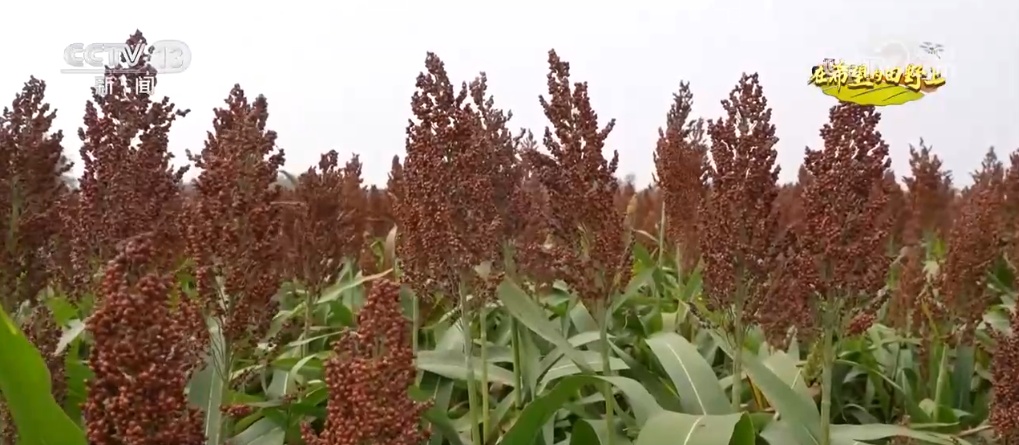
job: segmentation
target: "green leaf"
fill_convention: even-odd
[[[367,282],[372,281],[390,274],[391,270],[386,270],[376,274],[366,276],[359,274],[353,279],[343,280],[324,290],[321,296],[315,303],[317,305],[327,303],[336,300],[340,300],[349,292],[362,286]]]
[[[539,382],[539,388],[545,387],[551,382],[555,380],[566,376],[578,374],[582,372],[580,367],[576,364],[569,360],[561,359],[552,365],[544,374]],[[584,363],[591,368],[599,370],[603,368],[603,361],[600,353],[591,351],[581,351],[585,359]],[[609,363],[612,370],[616,371],[628,369],[628,366],[620,358],[610,357]]]
[[[974,346],[959,345],[956,350],[954,369],[952,373],[952,385],[955,394],[954,401],[954,408],[966,411],[969,411],[971,407],[972,387],[972,381],[975,370],[975,350]]]
[[[680,397],[680,402],[684,412],[692,414],[728,414],[732,412],[731,406],[714,372],[695,347],[685,338],[673,332],[663,332],[653,336],[645,341],[673,383]]]
[[[755,435],[749,420],[744,414],[710,415],[695,416],[687,414],[662,411],[650,419],[641,430],[634,445],[754,445]]]
[[[504,280],[497,289],[497,296],[509,313],[523,325],[557,347],[586,372],[593,373],[594,370],[587,366],[584,355],[572,347],[566,338],[547,317],[543,309],[534,301],[515,283],[509,280]]]
[[[611,377],[588,375],[578,375],[565,378],[557,382],[551,390],[527,404],[513,425],[503,437],[501,445],[533,445],[544,427],[563,406],[567,402],[576,395],[583,386],[596,385],[608,382],[624,394],[633,410],[639,427],[647,422],[649,418],[663,411],[649,392],[637,381],[623,377]]]
[[[18,443],[25,445],[87,445],[85,434],[66,414],[52,396],[50,374],[40,353],[27,339],[1,307],[0,310],[0,364],[0,391],[17,428],[19,439]]]
[[[609,443],[608,437],[609,433],[605,420],[584,419],[580,419],[574,422],[570,435],[569,445],[603,445]],[[616,445],[630,445],[630,440],[625,436],[615,433],[612,443]]]
[[[230,445],[283,445],[286,436],[285,429],[274,420],[267,417],[263,417],[229,440]]]
[[[938,445],[956,445],[968,443],[944,434],[916,430],[897,425],[879,424],[857,425],[840,424],[831,426],[831,437],[833,445],[869,445],[861,441],[873,441],[895,437],[903,437],[915,439],[926,443]]]
[[[221,373],[225,371],[220,369],[225,359],[225,340],[217,320],[210,317],[207,321],[209,330],[210,346],[206,357],[205,366],[197,373],[193,375],[188,386],[188,399],[191,404],[201,409],[204,414],[204,421],[205,433],[208,445],[217,445],[221,444],[222,424],[222,414],[220,410],[223,403],[224,387],[224,379]]]
[[[430,372],[447,378],[459,380],[466,380],[468,368],[466,357],[461,351],[453,351],[444,350],[440,351],[419,351],[416,361],[417,369]],[[472,357],[471,365],[474,369],[474,375],[480,375],[480,370],[484,365],[488,370],[488,378],[489,382],[515,387],[516,383],[513,373],[492,363],[483,364],[479,357]]]
[[[790,432],[796,437],[798,442],[804,445],[820,444],[820,415],[814,405],[805,401],[788,383],[784,382],[774,373],[754,354],[744,350],[743,357],[743,367],[750,379],[764,395],[770,404],[781,414],[782,418],[790,424]]]

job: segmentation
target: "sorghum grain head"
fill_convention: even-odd
[[[684,270],[689,272],[700,259],[698,232],[703,204],[708,188],[707,184],[711,169],[707,154],[707,145],[703,139],[704,120],[690,120],[690,114],[694,97],[687,82],[682,82],[677,93],[673,93],[673,102],[667,115],[665,129],[659,129],[659,136],[654,155],[658,184],[662,191],[666,217],[666,234],[669,241],[677,245]]]
[[[5,107],[0,118],[0,209],[4,212],[0,218],[0,233],[5,234],[4,248],[0,250],[0,306],[11,313],[24,301],[35,301],[37,295],[46,285],[50,275],[47,258],[51,246],[50,241],[61,229],[57,204],[67,192],[60,177],[72,167],[63,156],[61,131],[51,132],[55,113],[44,101],[46,83],[33,77],[26,82],[10,108]]]
[[[142,54],[131,74],[115,74],[107,68],[108,90],[93,89],[92,99],[85,104],[84,127],[77,131],[83,145],[79,151],[83,161],[84,170],[79,180],[78,207],[64,214],[72,233],[72,259],[75,269],[74,289],[79,293],[91,290],[95,266],[103,264],[114,255],[114,245],[135,235],[155,230],[168,255],[179,257],[180,236],[181,180],[188,167],[175,168],[171,165],[172,155],[168,149],[168,134],[176,118],[185,116],[189,110],[179,110],[165,97],[159,102],[153,101],[150,93],[142,90],[138,83],[141,78],[156,78],[155,69],[148,63],[152,55]],[[126,40],[129,45],[145,44],[145,40],[139,31]]]
[[[1005,240],[1003,213],[1004,194],[1003,190],[1004,168],[992,149],[986,156],[980,170],[973,174],[974,183],[962,191],[960,198],[960,209],[955,213],[955,217],[947,236],[947,253],[941,273],[939,287],[941,299],[957,327],[961,329],[960,334],[964,340],[969,337],[989,305],[996,299],[996,295],[987,289],[987,276],[994,264],[1000,257]]]
[[[171,262],[163,259],[152,234],[142,234],[123,242],[119,253],[105,268],[98,307],[85,323],[93,339],[89,365],[95,375],[89,382],[88,398],[83,409],[89,443],[95,445],[199,445],[205,442],[203,417],[200,411],[189,406],[185,392],[192,371],[200,364],[205,342],[200,336],[205,327],[199,308],[177,292]]]
[[[302,436],[308,445],[355,445],[370,444],[417,445],[428,441],[428,431],[422,428],[421,415],[431,404],[416,402],[409,397],[408,391],[414,384],[416,373],[410,335],[410,322],[402,315],[399,284],[380,279],[372,284],[364,306],[358,314],[358,325],[356,330],[346,332],[333,345],[333,357],[326,362],[325,378],[329,391],[326,420],[323,430],[317,434],[307,425],[303,426]]]
[[[825,147],[820,150],[806,149],[804,165],[811,179],[803,191],[804,223],[797,239],[796,252],[800,269],[796,271],[802,285],[799,298],[820,297],[813,309],[839,301],[846,315],[874,309],[871,305],[878,291],[884,286],[890,261],[887,250],[892,220],[888,211],[888,185],[885,180],[889,168],[888,147],[877,130],[881,115],[872,107],[843,103],[830,109],[829,121],[820,131]],[[822,320],[814,318],[812,327]],[[810,334],[805,325],[803,334]],[[803,311],[810,312],[810,306],[806,306]]]
[[[522,154],[532,173],[547,194],[552,211],[549,227],[563,261],[562,271],[566,281],[584,301],[594,306],[599,305],[629,279],[630,268],[628,262],[631,238],[625,225],[625,215],[617,210],[613,204],[619,185],[614,175],[618,164],[618,153],[614,151],[610,161],[603,157],[605,141],[616,123],[612,119],[603,127],[599,128],[598,115],[591,106],[587,83],[578,82],[571,85],[569,63],[561,60],[553,49],[549,53],[548,98],[540,97],[539,101],[552,128],[546,127],[543,142],[549,154],[527,149]]]
[[[196,197],[189,203],[188,213],[189,219],[187,248],[196,265],[195,275],[198,293],[206,301],[208,310],[220,319],[226,341],[238,348],[249,346],[267,332],[276,304],[273,298],[282,280],[284,253],[276,244],[282,225],[281,208],[277,203],[281,191],[274,186],[284,159],[283,151],[275,146],[276,132],[266,129],[269,105],[262,95],[250,103],[239,85],[235,85],[226,101],[226,106],[215,111],[214,132],[210,133],[202,151],[197,154],[188,153],[195,166],[202,170],[195,182]],[[221,304],[220,295],[230,299],[229,304]],[[217,277],[222,278],[223,288],[218,290]]]
[[[727,99],[721,102],[727,115],[708,124],[711,145],[710,152],[714,167],[709,173],[711,188],[707,198],[703,203],[700,217],[701,245],[704,263],[704,285],[710,309],[723,312],[736,302],[743,305],[739,315],[751,320],[757,317],[759,308],[766,304],[778,308],[782,301],[764,301],[775,259],[779,230],[775,201],[778,195],[777,180],[780,168],[775,165],[777,153],[774,147],[778,140],[771,119],[771,112],[756,74],[744,74]]]

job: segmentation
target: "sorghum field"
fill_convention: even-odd
[[[186,111],[133,90],[131,76],[120,76],[113,91],[91,97],[75,143],[54,132],[43,80],[30,79],[0,119],[0,301],[3,307],[0,344],[3,444],[45,445],[533,445],[702,445],[1019,444],[1019,340],[1013,332],[1019,258],[1019,150],[1003,162],[990,150],[967,188],[956,187],[935,153],[922,143],[910,150],[910,172],[892,172],[876,109],[848,104],[834,105],[821,132],[823,146],[807,149],[797,183],[777,183],[775,126],[757,75],[743,75],[723,103],[726,115],[704,120],[691,117],[692,87],[681,83],[663,120],[655,156],[656,185],[641,191],[616,176],[616,158],[602,157],[614,124],[591,108],[586,84],[570,77],[568,62],[548,52],[548,92],[539,100],[549,124],[538,136],[519,130],[487,92],[484,74],[459,87],[432,53],[417,78],[403,159],[394,159],[386,188],[362,186],[360,160],[326,152],[318,166],[293,178],[281,172],[285,153],[276,146],[266,99],[233,87],[216,116],[204,147],[188,154],[187,164],[201,172],[187,183],[167,152],[167,131]],[[85,172],[70,187],[64,149],[79,146]]]

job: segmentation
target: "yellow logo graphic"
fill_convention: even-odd
[[[946,81],[938,69],[910,63],[904,67],[894,67],[886,69],[872,69],[864,65],[847,65],[841,61],[836,63],[828,58],[822,65],[811,67],[811,76],[808,84],[819,87],[824,94],[834,97],[842,101],[865,105],[885,106],[890,105],[899,105],[920,99],[945,85]]]

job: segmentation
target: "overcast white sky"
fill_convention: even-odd
[[[682,79],[692,82],[696,115],[713,118],[721,113],[720,103],[744,71],[759,72],[777,124],[783,179],[793,179],[806,145],[819,145],[818,131],[835,100],[806,85],[810,66],[827,57],[858,59],[885,47],[884,58],[909,53],[922,61],[936,61],[946,69],[947,86],[920,101],[885,109],[881,129],[892,148],[895,169],[900,176],[907,171],[908,145],[924,137],[961,179],[978,166],[984,151],[993,144],[1002,155],[1019,147],[1019,2],[1002,0],[807,1],[803,0],[565,1],[376,1],[372,2],[184,0],[151,3],[113,0],[98,2],[8,2],[0,16],[0,36],[8,43],[0,76],[0,98],[7,105],[30,74],[49,83],[48,100],[58,108],[58,126],[66,132],[65,145],[73,161],[78,159],[76,131],[93,76],[63,73],[63,50],[69,43],[121,42],[138,27],[150,41],[169,39],[186,41],[194,56],[188,71],[162,77],[156,94],[165,94],[193,113],[175,125],[170,146],[181,159],[185,148],[199,149],[211,124],[212,109],[220,105],[234,83],[240,83],[251,96],[266,94],[270,105],[270,126],[280,134],[279,143],[287,152],[287,171],[304,171],[326,150],[361,154],[366,182],[384,183],[392,155],[403,153],[405,127],[416,74],[422,70],[425,51],[437,51],[457,83],[486,70],[498,104],[515,112],[513,126],[540,129],[546,124],[536,97],[545,91],[546,51],[551,47],[572,64],[574,80],[590,81],[594,106],[604,120],[613,117],[619,120],[608,147],[620,151],[620,176],[631,172],[644,185],[654,170],[651,153],[675,89]],[[945,45],[941,61],[919,51],[921,40]]]

